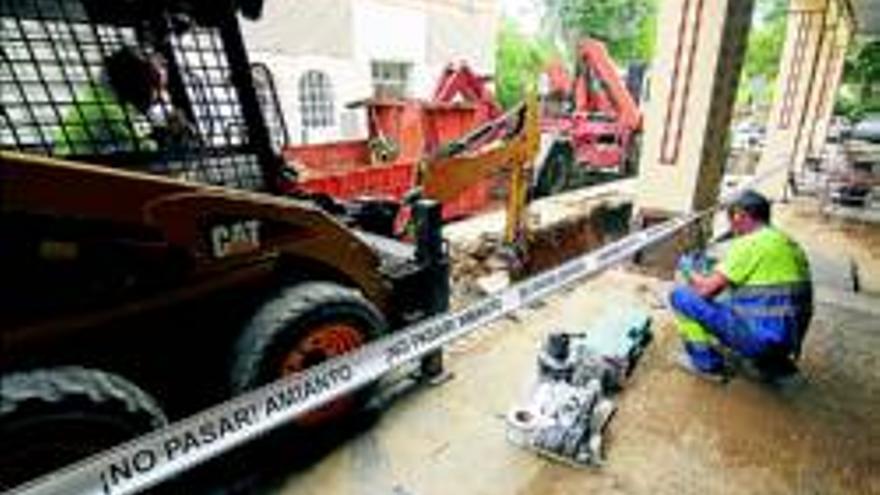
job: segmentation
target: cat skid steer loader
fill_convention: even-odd
[[[260,81],[251,72],[237,16],[258,17],[262,1],[208,0],[0,0],[0,340],[0,491],[149,430],[215,402],[351,350],[376,337],[443,310],[448,302],[448,265],[439,234],[439,208],[425,200],[415,212],[418,243],[409,245],[358,230],[349,216],[332,216],[313,202],[280,194],[284,166],[261,108]],[[153,75],[168,93],[158,108],[142,108],[106,87],[121,77],[136,78],[135,70],[110,70],[115,56],[124,51],[155,63]],[[341,399],[303,419],[312,423],[353,409],[361,395]],[[177,132],[157,132],[163,120],[177,123]]]

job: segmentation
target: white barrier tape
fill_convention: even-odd
[[[481,300],[460,311],[436,316],[368,344],[355,351],[219,404],[180,421],[33,481],[11,491],[10,495],[123,495],[137,493],[264,434],[273,429],[379,378],[390,370],[433,351],[487,323],[539,299],[577,280],[600,272],[631,257],[643,249],[664,240],[714,209],[661,223],[590,252]],[[751,181],[731,197],[757,182]]]

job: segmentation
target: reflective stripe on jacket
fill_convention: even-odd
[[[733,311],[744,320],[757,338],[770,344],[783,346],[798,351],[812,314],[812,305],[813,301],[812,286],[809,281],[799,283],[737,287],[731,291],[724,301],[731,306]]]

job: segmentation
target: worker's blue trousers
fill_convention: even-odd
[[[784,335],[770,335],[762,331],[755,331],[748,321],[734,311],[731,305],[721,301],[710,300],[702,297],[690,287],[680,285],[671,292],[670,303],[677,314],[686,352],[696,367],[703,371],[712,372],[720,370],[724,365],[723,357],[715,347],[716,340],[744,357],[754,358],[779,349],[787,340]]]

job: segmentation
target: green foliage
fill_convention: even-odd
[[[880,40],[874,39],[869,39],[853,45],[853,47],[846,61],[844,80],[855,83],[862,85],[872,85],[880,82]]]
[[[656,36],[656,18],[658,0],[545,0],[547,15],[545,22],[560,34],[571,47],[579,38],[592,37],[604,41],[613,59],[622,64],[632,61],[650,61]]]
[[[496,70],[495,83],[498,101],[506,108],[511,106],[523,98],[525,89],[529,88],[534,89],[538,79],[548,60],[555,53],[549,43],[531,39],[522,35],[510,20],[505,20],[502,24],[498,37],[496,59]]]
[[[865,86],[872,86],[880,81],[880,40],[876,39],[869,39],[853,44],[852,50],[847,58],[846,73],[844,77],[845,80]]]
[[[593,37],[604,41],[612,57],[622,66],[631,61],[648,61],[651,56],[656,35],[656,7],[659,0],[544,0],[548,15],[544,20],[545,28],[562,37],[569,47],[574,47],[576,41],[583,37]],[[525,88],[534,87],[551,57],[561,56],[550,41],[530,38],[521,34],[511,20],[505,19],[499,31],[496,58],[496,90],[499,101],[507,108],[522,98]]]
[[[772,93],[771,89],[774,88],[786,35],[787,0],[773,0],[765,3],[758,3],[747,43],[747,47],[737,97],[738,103],[753,102],[763,104],[767,104],[771,101]]]
[[[647,0],[648,8],[639,23],[631,59],[633,59],[645,62],[649,62],[653,56],[654,52],[654,47],[657,36],[657,0]]]
[[[862,112],[857,97],[852,89],[852,85],[848,84],[843,84],[838,91],[835,101],[833,113],[836,115],[840,115],[846,117],[851,120],[857,120]]]
[[[841,85],[836,97],[834,107],[834,114],[842,116],[852,121],[857,121],[867,114],[880,113],[880,96],[873,96],[863,97],[863,92],[860,84],[845,83]]]
[[[880,111],[880,95],[877,91],[877,87],[880,82],[880,39],[865,39],[851,45],[845,61],[843,79],[844,83],[837,95],[835,103],[835,113],[856,120],[866,114]]]

